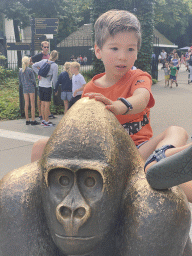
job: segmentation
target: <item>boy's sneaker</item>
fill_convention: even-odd
[[[31,125],[39,125],[40,123],[41,122],[37,122],[35,119],[35,121],[31,121]]]
[[[42,116],[39,116],[39,120],[42,120]]]
[[[42,120],[41,125],[43,126],[45,122],[45,120]]]
[[[48,116],[50,117],[49,118],[53,119],[57,118],[52,114]]]
[[[56,125],[51,122],[44,122],[44,127],[50,127]]]
[[[30,125],[31,122],[30,121],[26,121],[26,125]]]

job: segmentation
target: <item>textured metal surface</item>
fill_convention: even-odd
[[[53,256],[79,255],[100,256],[139,256],[183,256],[192,255],[189,237],[190,221],[190,210],[185,196],[179,188],[175,187],[171,189],[162,191],[153,190],[147,183],[143,169],[143,161],[131,139],[126,133],[113,114],[106,110],[104,104],[85,98],[77,102],[63,118],[50,138],[40,161],[10,172],[0,182],[0,247],[2,256],[14,255],[19,256],[36,256],[40,255]],[[87,184],[87,177],[89,183],[93,178],[96,185]]]

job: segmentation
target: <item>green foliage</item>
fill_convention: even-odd
[[[138,68],[149,73],[151,73],[151,59],[153,47],[153,39],[154,19],[154,11],[152,1],[147,0],[143,0],[140,4],[138,9],[137,10],[136,14],[141,24],[142,36],[142,43],[141,48],[138,54],[138,58],[135,64],[137,68]]]
[[[152,79],[152,83],[153,85],[157,83],[159,81],[155,79]]]
[[[4,83],[0,85],[0,120],[7,119],[17,119],[20,117],[19,98],[18,96],[19,92],[19,86],[18,79],[14,78],[10,79],[11,78],[6,78],[8,79],[4,80]]]
[[[17,71],[9,70],[11,69],[6,69],[1,66],[0,67],[0,84],[4,84],[6,82],[11,78],[14,78],[18,76],[18,72]]]
[[[0,60],[6,60],[7,59],[4,55],[0,55]]]
[[[95,74],[93,70],[94,69],[88,71],[84,71],[80,73],[84,76],[85,80],[87,83],[92,79]]]
[[[155,6],[154,4],[155,12],[155,27],[164,35],[171,41],[176,44],[178,44],[179,48],[190,44],[191,40],[192,33],[191,29],[192,23],[192,0],[182,0],[184,1],[176,0],[155,0]]]

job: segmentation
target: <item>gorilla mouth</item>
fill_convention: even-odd
[[[55,233],[55,236],[62,239],[72,240],[87,241],[91,240],[96,238],[96,236],[90,237],[84,237],[70,236],[62,236]]]

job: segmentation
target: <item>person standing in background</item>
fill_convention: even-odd
[[[64,71],[59,75],[55,88],[55,95],[59,94],[58,93],[58,88],[61,83],[61,98],[64,102],[64,115],[67,112],[69,103],[72,97],[72,74],[70,70],[71,64],[70,62],[66,62],[64,65]]]
[[[49,50],[49,43],[48,41],[44,41],[42,42],[41,43],[41,47],[42,51],[39,53],[35,55],[30,58],[30,64],[31,64],[41,61],[43,59],[47,59],[47,61],[50,57]],[[41,107],[41,101],[39,96],[39,92],[38,94],[38,105],[39,119],[42,120]],[[56,118],[53,114],[52,115],[49,108],[49,118],[54,118],[52,119]]]
[[[39,94],[41,102],[41,111],[43,119],[41,125],[43,125],[45,127],[49,127],[55,125],[51,122],[49,122],[49,111],[51,99],[52,89],[52,84],[53,82],[53,87],[54,89],[57,81],[58,70],[58,66],[55,62],[58,58],[58,52],[55,50],[53,50],[50,55],[50,57],[48,61],[50,64],[50,69],[47,75],[47,77],[40,77],[39,84]],[[44,59],[32,65],[32,67],[35,73],[38,75],[39,70],[43,64],[48,60]]]
[[[22,84],[24,97],[25,103],[25,109],[26,125],[32,124],[30,125],[36,125],[41,124],[35,120],[35,95],[36,81],[35,76],[33,71],[29,66],[30,61],[29,57],[25,56],[22,59],[22,67],[19,71],[19,82],[21,86]],[[32,121],[29,120],[28,111],[29,104],[29,100],[30,100],[31,106],[31,113]]]

